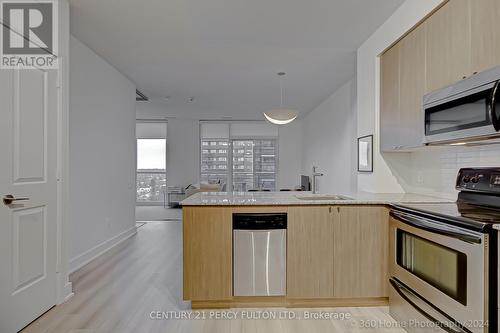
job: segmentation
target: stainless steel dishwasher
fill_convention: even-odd
[[[286,239],[287,213],[234,213],[233,218],[233,296],[284,296],[286,292]]]

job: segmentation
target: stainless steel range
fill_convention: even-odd
[[[493,230],[493,225],[500,224],[500,168],[479,168],[475,169],[461,169],[458,175],[456,187],[460,192],[456,203],[392,205],[390,228],[390,313],[408,332],[497,332],[497,235]]]

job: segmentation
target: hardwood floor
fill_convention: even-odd
[[[388,307],[368,308],[303,309],[249,309],[191,312],[189,302],[182,301],[182,222],[157,222],[147,223],[139,228],[136,235],[108,253],[73,274],[71,280],[74,286],[75,296],[65,303],[52,309],[23,330],[22,333],[101,333],[184,332],[188,333],[205,332],[364,332],[390,332],[399,333],[404,331],[394,327],[394,322],[388,314]],[[316,313],[336,313],[352,316],[350,320],[326,319],[303,319],[309,311]],[[291,314],[297,319],[248,319],[248,316],[257,315],[260,310],[261,315],[276,315]],[[180,315],[203,316],[207,319],[151,319],[151,314],[154,310],[154,316]],[[377,321],[378,328],[370,329],[362,328],[369,321]],[[231,314],[237,319],[215,319],[216,314],[221,316]]]

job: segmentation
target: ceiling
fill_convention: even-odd
[[[365,40],[390,16],[404,0],[151,0],[71,0],[71,33],[109,62],[130,79],[155,103],[165,108],[165,116],[183,116],[202,119],[229,117],[236,119],[261,119],[263,111],[279,106],[279,81],[275,73],[284,70],[287,74],[284,81],[286,106],[297,108],[302,116],[314,108],[355,74],[355,56],[357,47]],[[188,101],[194,95],[194,101]]]

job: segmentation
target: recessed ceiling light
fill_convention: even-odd
[[[193,96],[191,97],[189,97],[187,101],[190,103],[195,101],[195,97]]]
[[[168,101],[172,98],[170,96],[166,96],[162,98],[164,99],[162,100]]]

